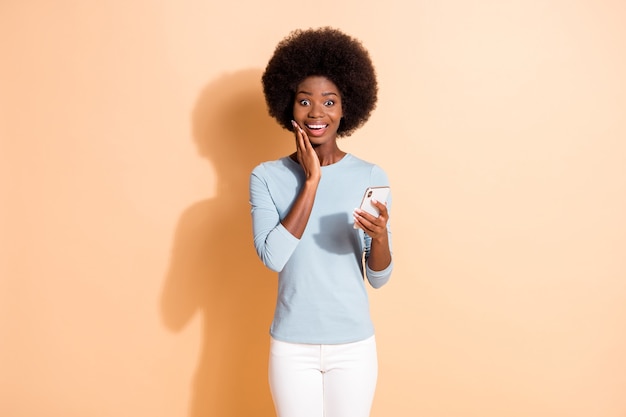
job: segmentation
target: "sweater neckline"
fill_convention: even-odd
[[[351,154],[347,152],[341,159],[334,163],[327,165],[321,166],[322,171],[326,170],[333,169],[333,167],[337,167],[341,165],[353,156]],[[298,162],[293,160],[290,156],[286,156],[285,159],[286,159],[296,166],[301,166]]]

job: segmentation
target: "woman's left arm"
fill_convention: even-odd
[[[367,264],[370,269],[374,271],[382,271],[389,267],[392,261],[392,258],[389,239],[389,233],[387,225],[389,218],[389,213],[386,205],[379,201],[371,201],[378,208],[380,215],[376,217],[360,209],[355,209],[354,214],[355,225],[363,230],[371,239],[371,245]]]
[[[366,250],[365,275],[370,284],[375,288],[379,288],[386,284],[389,280],[393,269],[393,260],[392,256],[390,231],[388,226],[389,216],[389,211],[386,205],[380,202],[372,202],[378,209],[381,214],[377,217],[357,208],[354,213],[354,219],[356,226],[362,229],[366,234]]]

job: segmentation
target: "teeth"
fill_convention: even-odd
[[[310,129],[322,129],[328,126],[326,125],[308,125],[306,126]]]

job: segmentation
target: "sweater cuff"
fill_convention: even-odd
[[[292,234],[286,229],[282,223],[280,223],[276,226],[275,230],[281,235],[281,238],[285,239],[286,243],[291,245],[295,248],[299,242],[300,240]]]
[[[375,271],[369,268],[369,264],[368,266],[366,262],[366,274],[369,282],[374,288],[378,288],[385,284],[389,281],[393,268],[393,258],[389,265],[384,269],[379,271]]]

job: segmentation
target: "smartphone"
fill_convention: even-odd
[[[390,186],[378,186],[376,187],[368,187],[365,191],[362,201],[360,205],[360,209],[369,213],[376,217],[380,214],[378,210],[372,203],[372,198],[382,203],[386,203],[390,190]]]

